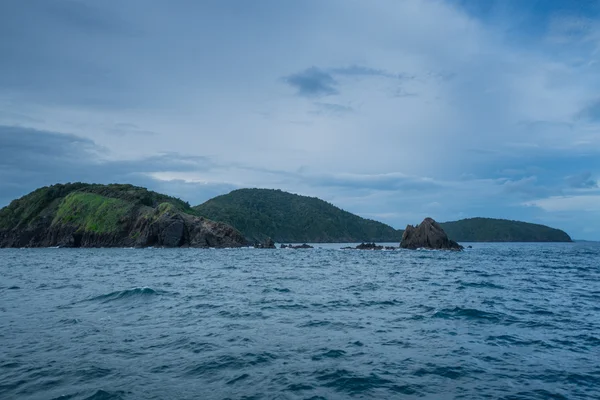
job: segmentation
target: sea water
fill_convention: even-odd
[[[200,249],[0,249],[0,399],[446,399],[600,399],[600,243],[563,243],[559,244],[477,244],[463,252],[419,251],[341,251],[338,244],[308,250]]]

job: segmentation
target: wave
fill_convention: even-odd
[[[188,369],[185,373],[186,376],[202,376],[216,374],[223,370],[236,370],[244,368],[248,368],[271,363],[278,358],[273,354],[266,352],[262,352],[260,353],[246,353],[238,356],[226,355],[220,356],[196,365]]]
[[[537,339],[535,340],[524,339],[514,335],[501,335],[497,336],[488,336],[485,341],[493,345],[506,346],[519,346],[517,347],[535,346],[545,348],[554,348],[556,347],[545,341]]]
[[[310,320],[310,321],[297,325],[300,328],[324,328],[336,330],[343,329],[362,329],[365,327],[356,323],[352,323],[334,322],[326,320]]]
[[[87,300],[91,302],[100,302],[104,303],[121,300],[127,299],[142,298],[146,298],[163,295],[167,293],[166,291],[158,290],[153,289],[148,287],[140,287],[136,288],[119,291],[116,291],[109,293],[93,297]]]
[[[317,361],[330,358],[338,358],[342,357],[346,355],[346,352],[342,350],[336,349],[329,349],[331,350],[324,349],[320,349],[324,352],[315,355],[310,358],[314,361]]]
[[[122,391],[110,392],[102,390],[97,390],[94,394],[84,399],[85,400],[119,400],[124,399],[125,392]]]
[[[544,389],[538,389],[533,391],[525,392],[519,392],[513,395],[506,396],[501,398],[501,400],[508,400],[531,399],[542,399],[563,400],[567,400],[568,398],[559,393],[555,392],[551,392]]]
[[[334,371],[326,370],[316,372],[316,380],[324,383],[320,386],[332,388],[337,391],[343,392],[347,392],[352,395],[367,392],[374,389],[383,388],[389,388],[394,383],[387,379],[381,377],[374,373],[367,375],[360,375],[344,369],[339,369]]]
[[[485,371],[479,370],[475,370],[469,369],[465,367],[459,366],[452,367],[446,366],[439,366],[429,365],[428,364],[429,368],[420,368],[413,373],[413,375],[421,377],[427,375],[435,375],[454,380],[469,376],[475,373]]]
[[[467,282],[459,280],[455,282],[459,284],[459,289],[463,289],[469,287],[475,288],[490,289],[505,289],[505,287],[500,285],[495,284],[491,282],[484,281],[480,282]]]
[[[451,319],[456,319],[463,318],[468,320],[481,321],[496,323],[500,322],[506,319],[506,315],[501,313],[489,312],[476,309],[456,307],[451,309],[448,308],[440,310],[433,315],[434,318]]]

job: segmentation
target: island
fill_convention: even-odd
[[[268,237],[279,243],[349,243],[366,241],[371,242],[399,242],[403,232],[380,222],[363,218],[339,208],[321,199],[294,194],[279,190],[267,189],[241,189],[216,197],[193,208],[201,215],[209,219],[226,223],[238,229],[251,242],[262,242]]]
[[[482,218],[478,217],[449,222],[440,223],[440,225],[451,239],[460,242],[572,242],[571,237],[564,231],[543,225],[511,220],[487,218]]]
[[[185,202],[179,199],[147,190],[143,188],[125,184],[104,185],[80,183],[69,183],[40,188],[0,209],[0,247],[178,247],[242,247],[248,243],[242,234],[234,228],[224,223],[211,221],[201,216]]]
[[[518,221],[487,218],[473,218],[441,223],[426,219],[416,227],[408,226],[406,230],[397,230],[386,224],[353,214],[318,198],[299,195],[273,189],[239,189],[214,198],[194,207],[180,199],[128,184],[108,184],[69,183],[42,187],[0,209],[0,247],[183,247],[216,248],[249,246],[265,249],[275,249],[275,243],[306,243],[302,245],[281,246],[292,248],[309,248],[308,243],[362,243],[357,249],[394,249],[374,243],[404,243],[403,248],[445,248],[458,249],[458,242],[571,242],[569,235],[561,230],[542,225]]]

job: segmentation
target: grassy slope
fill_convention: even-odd
[[[210,219],[227,223],[235,227],[251,240],[263,240],[266,236],[281,242],[342,242],[365,241],[400,241],[401,233],[386,225],[372,220],[367,220],[340,209],[320,199],[292,194],[278,190],[264,189],[241,189],[212,199],[194,208],[201,214]]]
[[[120,225],[134,208],[134,204],[125,200],[110,198],[92,193],[79,192],[75,192],[66,196],[62,201],[59,206],[52,224],[68,224],[79,226],[79,230],[100,233],[113,233],[119,231]]]
[[[572,239],[562,230],[552,228],[542,225],[507,220],[486,218],[471,218],[457,221],[447,222],[440,224],[451,239],[461,242],[568,242]]]

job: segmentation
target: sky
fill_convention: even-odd
[[[303,1],[185,0],[3,0],[0,4],[0,207],[44,185],[69,182],[131,183],[179,197],[194,205],[241,187],[275,188],[323,199],[356,214],[402,228],[429,216],[441,222],[476,216],[521,220],[562,228],[575,239],[600,240],[600,1],[542,0],[307,0]]]

